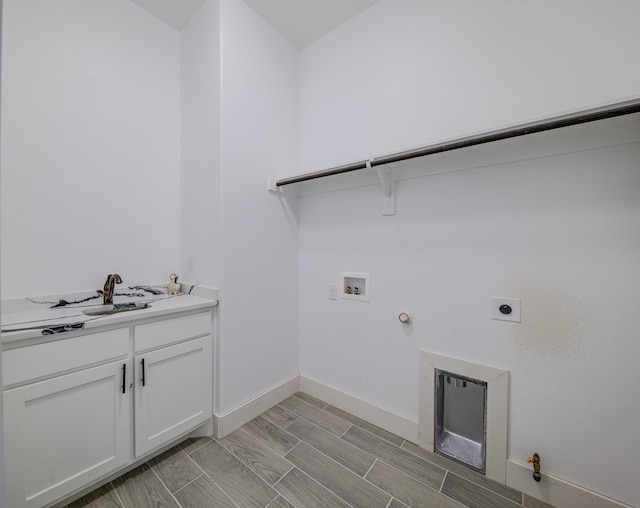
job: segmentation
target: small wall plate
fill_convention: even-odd
[[[491,300],[491,318],[495,320],[499,320],[515,322],[521,322],[520,299],[497,297],[493,297]]]

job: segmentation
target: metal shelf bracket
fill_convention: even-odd
[[[382,211],[383,216],[395,215],[395,181],[392,176],[391,168],[387,165],[376,167],[377,173],[380,180],[383,192]],[[367,169],[371,169],[373,159],[366,161],[366,165]]]

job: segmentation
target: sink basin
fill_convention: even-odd
[[[82,311],[85,315],[94,316],[106,315],[127,312],[148,308],[151,306],[147,303],[124,303],[122,304],[104,305],[95,307]]]

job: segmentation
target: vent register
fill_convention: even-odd
[[[487,383],[464,376],[436,369],[435,374],[435,421],[434,452],[455,460],[481,473],[485,474],[486,464],[486,406]]]
[[[420,350],[418,437],[418,445],[427,450],[454,460],[502,484],[506,483],[507,447],[507,428],[509,389],[508,371],[427,351]]]

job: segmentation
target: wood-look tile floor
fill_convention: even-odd
[[[524,506],[530,508],[553,508],[548,505],[490,480],[452,461],[424,450],[367,422],[303,393],[297,393],[222,439],[202,438],[190,439],[69,505],[69,507],[118,508],[172,507],[176,508],[233,507],[283,508],[288,507],[354,507],[377,508],[430,507],[511,508]]]

